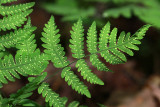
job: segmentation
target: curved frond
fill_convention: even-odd
[[[97,51],[98,53],[97,48],[98,45],[97,38],[96,23],[94,21],[89,29],[87,35],[88,33],[87,39],[86,43],[87,42],[88,51],[92,54],[90,56],[90,60],[93,66],[95,66],[98,70],[103,71],[112,71],[106,67],[104,63],[103,63],[98,59],[98,55],[96,55]]]
[[[74,72],[69,70],[72,68],[69,67],[67,67],[63,69],[61,75],[62,78],[65,78],[65,81],[69,84],[67,85],[71,85],[72,89],[73,89],[79,93],[81,93],[83,96],[83,94],[90,98],[91,96],[87,86],[85,86],[83,82],[81,82],[77,76],[73,73]]]
[[[4,6],[0,5],[0,13],[2,16],[11,15],[26,11],[28,9],[34,6],[35,3],[34,2],[30,2],[30,3],[21,4],[8,6]]]
[[[1,26],[0,27],[0,31],[3,30],[4,31],[8,30],[15,29],[18,27],[19,27],[23,24],[25,24],[23,23],[27,20],[26,16],[28,16],[32,11],[32,9],[31,9],[29,10],[28,10],[24,12],[17,13],[12,15],[7,15],[9,16],[5,17],[1,20],[0,19]]]
[[[42,94],[43,97],[45,97],[45,102],[49,102],[50,107],[51,106],[58,107],[65,107],[65,106],[63,102],[61,97],[59,97],[59,95],[53,91],[52,90],[50,87],[49,89],[49,85],[47,83],[43,83],[39,86],[38,91],[39,94]]]
[[[42,33],[43,37],[43,38],[40,39],[46,44],[43,44],[43,47],[47,49],[44,50],[45,53],[49,55],[51,60],[54,64],[55,67],[60,68],[67,66],[70,63],[66,60],[68,59],[63,55],[65,55],[64,48],[59,44],[60,40],[60,34],[56,34],[60,31],[57,28],[56,24],[55,26],[54,18],[52,15],[48,23],[48,24],[45,25],[44,32]]]
[[[33,56],[29,56],[25,54],[27,53],[23,53],[22,55],[16,54],[15,58],[15,62],[13,57],[12,55],[6,56],[5,56],[3,60],[0,60],[0,83],[7,83],[7,79],[11,81],[15,81],[16,80],[12,77],[20,78],[19,75],[20,74],[24,76],[29,75],[37,75],[41,73],[47,66],[48,62],[46,61],[48,60],[46,56],[43,54],[40,55],[40,51],[38,50],[37,50],[31,55]]]

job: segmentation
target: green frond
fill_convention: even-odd
[[[128,61],[127,60],[123,52],[124,52],[130,55],[131,56],[133,56],[133,54],[132,50],[139,50],[138,46],[137,45],[142,43],[139,40],[143,39],[143,37],[150,26],[151,25],[146,25],[140,29],[139,29],[132,37],[130,33],[125,34],[125,32],[121,32],[119,37],[117,40],[117,32],[118,32],[117,28],[114,28],[111,32],[110,34],[110,24],[106,24],[104,28],[101,30],[99,46],[100,52],[101,52],[101,56],[105,58],[107,62],[112,63],[110,64],[115,64],[120,63]]]
[[[98,70],[103,71],[112,71],[110,70],[106,67],[104,63],[101,62],[98,58],[97,51],[98,53],[97,48],[98,45],[97,38],[96,24],[94,21],[88,31],[87,36],[88,34],[87,38],[87,42],[86,40],[87,44],[88,50],[91,54],[90,56],[90,60],[93,66],[95,66]]]
[[[24,12],[17,13],[12,15],[7,15],[9,16],[5,17],[1,20],[0,19],[1,26],[0,27],[0,31],[3,30],[4,31],[8,30],[15,29],[18,27],[19,27],[23,24],[25,24],[23,23],[27,20],[26,16],[28,16],[32,11],[32,9],[31,9],[29,10],[28,10]]]
[[[77,61],[76,66],[78,69],[78,70],[81,74],[82,77],[83,75],[83,79],[85,79],[89,82],[95,84],[104,85],[103,81],[100,79],[93,73],[91,71],[84,59],[81,59]]]
[[[41,45],[45,48],[47,48],[44,51],[45,53],[49,55],[51,60],[54,64],[55,67],[60,68],[67,66],[70,63],[67,61],[67,57],[63,56],[65,55],[64,48],[59,44],[60,40],[60,34],[56,34],[60,31],[56,28],[58,27],[55,25],[54,17],[52,15],[48,23],[48,24],[45,25],[44,32],[42,33],[43,37],[43,38],[40,39],[46,44]]]
[[[90,98],[91,96],[89,91],[87,87],[88,86],[85,86],[83,82],[81,82],[77,76],[73,73],[74,72],[69,70],[72,68],[69,67],[67,67],[63,69],[61,75],[62,78],[65,78],[65,81],[69,84],[67,85],[71,85],[72,89],[73,89],[79,93],[81,93],[83,96],[83,94]]]
[[[69,46],[71,49],[72,54],[73,52],[72,56],[75,58],[80,59],[78,58],[83,58],[85,55],[83,50],[84,48],[83,44],[84,46],[84,41],[83,43],[84,37],[82,36],[84,36],[83,32],[84,30],[82,25],[82,21],[80,18],[77,23],[76,22],[72,28],[74,30],[70,32],[71,34],[70,44],[71,43]]]
[[[1,4],[10,3],[18,0],[1,0],[0,3]]]
[[[34,6],[35,3],[34,2],[30,2],[30,3],[21,4],[8,6],[4,6],[0,5],[0,13],[2,16],[11,15],[26,11],[28,9]]]
[[[78,107],[80,103],[78,101],[74,101],[72,102],[67,106],[70,107]]]
[[[14,46],[15,45],[19,42],[23,40],[29,35],[36,29],[35,27],[31,27],[29,28],[25,28],[27,29],[23,28],[24,29],[19,28],[20,29],[13,31],[15,32],[10,32],[9,34],[3,35],[0,37],[0,50],[3,50],[4,52],[5,48],[9,48]]]
[[[63,104],[62,98],[60,98],[58,94],[51,90],[53,89],[49,88],[49,85],[47,83],[43,83],[39,86],[38,91],[39,94],[42,94],[43,97],[45,97],[45,102],[49,102],[49,105],[55,107],[65,107],[64,102]]]
[[[99,43],[99,48],[101,56],[105,58],[104,59],[107,61],[105,62],[109,62],[111,64],[117,64],[122,63],[122,59],[121,61],[118,57],[115,56],[111,53],[109,51],[110,48],[107,46],[109,42],[109,40],[110,34],[109,36],[110,30],[110,23],[108,22],[102,29],[100,34]],[[115,48],[114,46],[113,48]]]
[[[45,56],[47,55],[41,54],[40,56],[40,52],[38,49],[31,55],[33,56],[29,56],[25,53],[21,54],[23,55],[16,54],[15,58],[15,62],[13,57],[12,55],[6,56],[5,55],[4,59],[0,60],[0,83],[7,83],[7,79],[11,81],[12,81],[16,80],[12,77],[19,78],[20,78],[19,75],[20,74],[24,76],[31,75],[36,75],[40,74],[47,66],[48,62],[47,60],[49,59]]]

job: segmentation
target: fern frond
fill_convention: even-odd
[[[43,44],[43,47],[47,48],[43,51],[50,56],[51,60],[54,64],[55,67],[60,68],[66,67],[66,68],[63,69],[62,73],[61,75],[63,79],[64,77],[66,82],[67,81],[69,86],[70,84],[71,86],[71,87],[80,93],[85,95],[89,97],[90,97],[90,94],[86,86],[81,82],[80,81],[77,77],[72,71],[71,72],[69,67],[67,67],[66,66],[70,63],[67,60],[66,56],[63,55],[65,55],[64,48],[59,44],[58,44],[60,40],[60,38],[59,40],[60,34],[57,34],[59,30],[57,29],[56,28],[56,27],[53,16],[52,15],[49,21],[47,25],[46,23],[46,28],[44,28],[45,33],[42,33],[43,36],[42,41],[47,44]]]
[[[69,70],[72,68],[69,67],[67,67],[63,69],[61,75],[62,78],[65,78],[65,81],[69,84],[67,85],[71,85],[72,89],[73,89],[79,93],[81,93],[83,96],[83,94],[90,98],[91,96],[89,90],[88,92],[88,87],[84,85],[84,83],[80,81],[78,77],[73,73],[74,72]]]
[[[10,3],[18,0],[1,0],[0,3],[1,4]]]
[[[40,95],[41,93],[44,98],[45,96],[45,101],[50,103],[49,104],[49,105],[55,107],[65,107],[64,103],[61,97],[59,97],[59,95],[53,91],[52,90],[52,89],[48,87],[50,86],[46,83],[42,83],[39,87],[38,90],[38,92]]]
[[[29,75],[37,75],[41,73],[47,66],[48,62],[47,61],[48,59],[44,54],[40,55],[40,51],[38,49],[31,55],[33,56],[29,56],[25,54],[27,53],[23,53],[22,55],[16,54],[15,58],[15,62],[13,57],[12,55],[6,56],[5,56],[3,60],[0,60],[0,83],[7,83],[7,82],[6,78],[7,79],[11,81],[12,81],[16,80],[12,77],[20,78],[18,74],[16,73],[18,73],[25,76],[28,74]]]
[[[28,10],[27,10],[24,12],[17,13],[12,15],[7,15],[9,16],[5,17],[1,20],[0,19],[1,26],[0,27],[0,31],[3,30],[4,31],[8,30],[15,29],[18,27],[19,27],[27,20],[26,16],[28,16],[32,11],[32,9]]]
[[[50,56],[51,60],[54,64],[55,67],[60,68],[67,66],[70,63],[66,60],[68,59],[63,55],[65,55],[64,48],[59,44],[60,40],[59,37],[60,39],[60,34],[56,34],[60,31],[57,28],[56,24],[55,26],[54,18],[52,15],[48,23],[48,24],[45,25],[44,32],[42,33],[43,37],[43,38],[40,39],[46,44],[41,45],[45,48],[47,48],[43,51]]]
[[[103,81],[102,81],[94,74],[93,74],[87,65],[87,62],[86,64],[85,60],[79,58],[83,58],[85,56],[84,52],[83,48],[84,50],[84,46],[83,46],[84,44],[83,39],[84,41],[84,36],[83,32],[84,30],[82,25],[82,21],[80,18],[77,23],[72,27],[73,31],[71,31],[71,36],[72,40],[71,38],[70,41],[71,44],[69,45],[73,54],[71,55],[75,58],[80,59],[76,64],[76,68],[77,66],[79,73],[81,70],[81,74],[85,80],[86,78],[86,80],[91,83],[103,85],[104,84]]]
[[[19,28],[20,29],[13,31],[15,32],[12,32],[9,34],[4,35],[0,37],[0,50],[3,50],[4,52],[5,48],[9,48],[14,46],[15,45],[19,42],[25,39],[26,37],[27,36],[31,34],[36,28],[35,27],[31,27],[26,29],[24,27],[23,29]]]
[[[33,7],[35,3],[34,2],[30,2],[30,3],[21,4],[17,5],[5,6],[0,5],[0,10],[1,12],[0,13],[2,16],[11,15],[18,13],[23,12],[32,7]]]
[[[89,29],[87,35],[88,33],[87,39],[86,43],[87,42],[88,51],[92,54],[90,56],[90,60],[93,66],[95,66],[98,70],[103,71],[112,71],[108,69],[104,64],[105,63],[103,63],[99,60],[97,55],[95,53],[99,52],[97,50],[98,43],[97,41],[97,37],[96,24],[94,21]]]
[[[132,56],[133,56],[133,51],[132,53],[131,49],[134,50],[139,50],[139,49],[136,45],[142,43],[139,40],[143,39],[143,37],[150,26],[150,25],[143,26],[138,32],[136,32],[132,37],[130,33],[125,34],[124,32],[121,32],[119,37],[118,40],[116,39],[117,35],[117,28],[114,28],[111,32],[110,34],[110,25],[109,23],[104,26],[104,27],[101,31],[100,38],[99,47],[101,54],[101,56],[105,58],[107,62],[111,63],[112,64],[122,63],[121,61],[122,61],[126,62],[126,58],[124,54],[124,53],[120,52],[122,51]],[[106,32],[106,36],[105,34]],[[138,36],[135,36],[136,35]]]

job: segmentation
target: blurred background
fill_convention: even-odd
[[[113,65],[106,64],[110,69],[114,71],[113,73],[109,72],[101,72],[96,70],[90,63],[87,57],[86,60],[92,71],[100,77],[104,81],[105,85],[103,86],[96,85],[92,85],[82,79],[74,66],[75,64],[71,65],[73,72],[74,70],[81,80],[88,86],[92,96],[91,100],[86,97],[79,94],[73,90],[67,84],[61,77],[59,73],[54,76],[47,81],[50,85],[52,89],[56,92],[60,94],[60,96],[65,96],[69,98],[69,102],[76,100],[80,102],[80,104],[89,106],[90,107],[98,107],[98,104],[102,104],[108,107],[160,107],[160,74],[159,76],[160,68],[160,0],[18,0],[18,2],[14,2],[13,4],[25,3],[30,2],[35,2],[34,10],[32,14],[30,15],[33,25],[37,27],[36,33],[36,39],[38,46],[41,50],[43,52],[41,37],[41,33],[45,24],[46,24],[52,14],[55,18],[56,24],[60,30],[61,38],[61,44],[65,49],[69,62],[76,60],[71,57],[71,52],[69,47],[70,31],[72,28],[73,23],[77,21],[80,16],[83,20],[83,24],[85,31],[85,39],[87,35],[87,30],[94,20],[96,21],[98,34],[101,29],[108,21],[111,23],[111,27],[117,27],[119,31],[118,35],[121,31],[130,32],[133,34],[142,26],[146,24],[151,24],[152,26],[147,33],[140,46],[140,50],[134,52],[135,54],[133,57],[127,56],[128,60],[125,64]],[[15,92],[27,83],[27,78],[23,77],[22,76],[23,80],[16,80],[16,82],[11,82],[3,87],[2,91],[7,98],[10,94]],[[38,95],[36,90],[33,95],[29,98],[45,106],[45,102],[41,95]],[[50,75],[54,73],[58,70],[50,63],[45,71]],[[101,60],[105,63],[104,59],[102,57]],[[88,53],[85,47],[86,55]]]

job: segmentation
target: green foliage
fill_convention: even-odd
[[[89,56],[90,57],[90,61],[94,67],[101,71],[111,71],[101,62],[97,53],[99,53],[105,60],[111,64],[119,64],[128,61],[124,54],[125,53],[130,54],[128,55],[133,56],[132,50],[138,50],[137,45],[141,44],[140,40],[144,37],[146,32],[151,25],[146,25],[139,29],[133,36],[129,33],[121,32],[118,38],[117,33],[118,32],[117,28],[113,28],[113,30],[110,30],[110,23],[108,23],[104,26],[100,32],[99,39],[97,35],[96,24],[94,21],[91,26],[88,30],[87,37],[87,49],[90,54],[86,56],[84,49],[84,32],[82,20],[80,18],[73,26],[71,32],[70,30],[71,36],[69,47],[71,48],[72,56],[76,60],[73,62],[68,61],[63,48],[60,43],[60,35],[52,15],[50,19],[47,24],[45,24],[44,32],[42,34],[43,37],[41,39],[43,42],[42,46],[45,48],[43,53],[41,53],[36,44],[35,35],[32,33],[37,29],[31,25],[31,18],[25,18],[33,11],[30,9],[35,3],[29,3],[17,5],[7,6],[1,5],[4,3],[9,3],[16,0],[1,0],[0,5],[1,15],[3,15],[3,19],[0,19],[0,31],[5,31],[13,29],[9,33],[1,36],[0,39],[0,86],[2,89],[3,84],[7,84],[9,80],[10,81],[15,81],[15,78],[20,78],[20,75],[27,77],[29,81],[27,85],[18,90],[15,94],[11,94],[9,98],[6,98],[0,94],[0,106],[6,106],[10,107],[21,106],[34,106],[41,107],[37,103],[27,98],[32,95],[34,90],[38,89],[38,93],[42,95],[45,99],[45,103],[46,101],[49,105],[48,106],[60,107],[64,107],[66,104],[68,99],[65,97],[61,97],[48,86],[50,84],[46,83],[47,77],[46,79],[47,73],[43,72],[47,67],[50,60],[56,68],[61,68],[61,76],[68,84],[74,90],[81,94],[91,98],[91,95],[87,87],[78,77],[71,69],[70,65],[75,62],[77,68],[84,80],[88,81],[89,83],[94,84],[104,85],[103,81],[96,75],[91,71],[90,67],[86,64],[85,58]],[[17,49],[17,51],[15,55],[10,54],[6,49],[13,47]],[[72,101],[67,107],[77,107],[80,103],[76,101]],[[63,4],[62,0],[57,3]],[[27,22],[23,27],[22,25],[27,21]],[[33,77],[28,77],[30,76],[35,76]],[[73,6],[76,4],[72,4]]]
[[[82,18],[87,18],[94,15],[95,11],[96,10],[92,7],[85,8],[83,7],[78,6],[78,1],[76,0],[70,0],[69,2],[65,0],[57,0],[53,3],[41,3],[42,8],[43,8],[47,11],[51,13],[63,16],[62,20],[65,21],[73,21],[77,20],[81,17]]]
[[[62,19],[64,21],[74,21],[79,19],[79,17],[83,18],[84,19],[89,19],[90,21],[90,17],[95,20],[99,20],[99,17],[110,18],[108,17],[117,18],[121,16],[122,16],[126,18],[130,18],[134,16],[133,15],[137,17],[144,22],[148,24],[152,24],[154,27],[159,28],[160,28],[159,18],[160,16],[160,11],[159,13],[160,7],[160,1],[158,0],[81,0],[81,4],[79,1],[73,0],[72,0],[69,2],[65,0],[57,0],[54,2],[49,3],[45,2],[41,4],[44,9],[50,13],[63,16]],[[103,2],[102,9],[97,9],[97,2],[99,3]],[[96,3],[95,4],[95,6],[91,6],[92,2]]]
[[[132,13],[136,16],[143,21],[147,23],[149,23],[155,26],[155,27],[160,28],[160,24],[158,20],[159,20],[160,14],[159,12],[160,8],[160,2],[157,0],[132,0],[128,1],[124,0],[121,0],[121,4],[120,6],[116,6],[115,8],[107,9],[108,10],[104,11],[103,16],[106,17],[112,17],[117,18],[121,16],[125,17],[126,18],[130,18],[132,17]],[[120,1],[117,1],[117,4],[120,3]],[[116,4],[115,0],[114,3]]]

